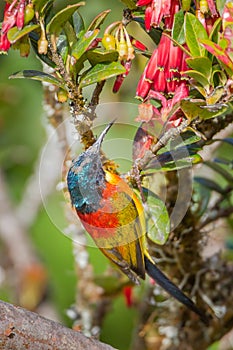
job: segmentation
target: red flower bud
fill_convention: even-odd
[[[168,29],[172,29],[173,24],[174,20],[174,15],[179,11],[180,7],[179,0],[173,0],[171,1],[170,2],[170,7],[169,14],[166,16],[165,21],[165,27]]]
[[[170,39],[170,49],[169,56],[168,69],[171,70],[178,71],[180,70],[183,56],[183,52],[180,47],[176,46],[175,47],[173,43]]]
[[[217,9],[216,11],[216,6],[214,0],[207,0],[209,9],[211,13],[212,16],[218,16]]]
[[[143,99],[141,100],[145,99],[150,89],[151,85],[151,83],[147,80],[145,78],[145,72],[144,72],[140,79],[138,84],[137,87],[136,93],[136,97]]]
[[[158,67],[162,67],[163,68],[167,66],[167,62],[169,57],[170,45],[170,38],[162,34],[161,39],[157,48],[158,52],[158,54],[157,63]]]
[[[159,71],[158,69],[154,78],[154,82],[153,86],[154,90],[158,92],[162,92],[166,93],[167,91],[166,83],[165,74],[164,70]]]
[[[158,64],[157,66],[158,49],[155,49],[145,69],[145,78],[153,83],[155,75],[157,70]]]
[[[21,30],[23,28],[24,24],[24,17],[25,5],[25,1],[23,0],[21,0],[17,8],[17,13],[16,24],[18,29]]]
[[[145,6],[152,2],[152,0],[138,0],[136,4],[136,6]]]
[[[147,50],[147,47],[142,43],[131,36],[130,37],[130,38],[132,45],[138,49],[138,50],[145,51]]]
[[[1,34],[0,39],[0,53],[1,51],[4,52],[8,51],[11,45],[7,37],[7,35],[8,34],[5,33]]]
[[[152,21],[152,17],[153,11],[151,6],[148,6],[145,11],[145,27],[146,31],[150,31]]]
[[[180,74],[177,72],[171,71],[170,70],[166,76],[166,80],[167,92],[170,93],[174,93],[178,87],[179,86],[180,78]]]
[[[7,3],[5,7],[4,13],[4,17],[2,25],[2,33],[5,33],[14,26],[16,22],[17,10],[18,9],[12,8],[15,2],[10,5]]]
[[[131,307],[133,304],[133,298],[132,300],[133,292],[133,287],[131,286],[127,286],[123,288],[123,292],[124,294],[125,300],[127,307]]]

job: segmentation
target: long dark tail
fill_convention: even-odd
[[[198,308],[190,298],[189,298],[174,284],[161,272],[155,264],[153,264],[145,255],[145,267],[148,275],[153,279],[165,290],[172,296],[180,302],[198,315],[199,315],[200,319],[207,325],[209,324],[209,319],[205,313]]]

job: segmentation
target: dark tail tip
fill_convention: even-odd
[[[161,272],[155,264],[153,264],[146,256],[144,257],[145,261],[145,267],[148,275],[153,279],[168,293],[192,311],[197,314],[205,325],[208,326],[210,321],[211,317],[210,315],[207,315],[195,305],[193,301],[188,297],[172,282],[164,275],[162,271]]]

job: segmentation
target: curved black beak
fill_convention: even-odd
[[[102,143],[104,138],[113,124],[115,123],[115,120],[114,120],[107,125],[107,126],[102,132],[99,136],[97,140],[96,141],[93,146],[97,146],[98,149],[100,149]]]

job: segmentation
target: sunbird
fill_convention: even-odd
[[[105,136],[109,130],[113,123],[112,121],[100,135],[93,145],[74,159],[71,167],[68,172],[67,179],[68,188],[70,195],[71,203],[75,210],[85,229],[91,236],[97,246],[107,258],[121,270],[134,284],[140,284],[140,279],[144,280],[146,273],[167,292],[199,316],[204,323],[208,325],[208,318],[206,314],[195,305],[193,301],[182,292],[156,265],[149,253],[146,240],[146,224],[144,210],[143,206],[140,200],[128,183],[118,175],[106,169],[101,152],[101,145]]]

